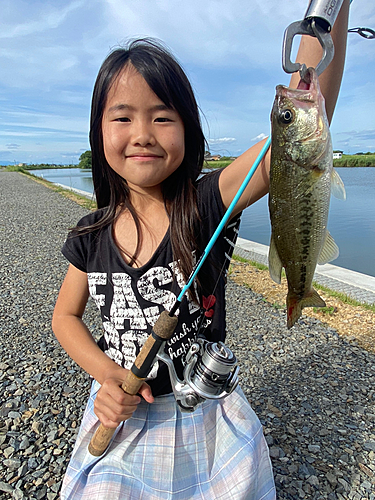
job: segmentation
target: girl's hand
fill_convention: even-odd
[[[130,395],[124,392],[121,387],[123,380],[116,378],[107,378],[103,383],[97,394],[94,404],[94,411],[102,424],[108,428],[116,428],[121,422],[130,418],[141,401],[141,397],[137,395]],[[150,387],[147,383],[143,383],[138,393],[150,404],[154,401]]]

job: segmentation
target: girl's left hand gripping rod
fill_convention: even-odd
[[[178,317],[169,315],[167,311],[163,311],[156,322],[152,332],[146,341],[138,355],[133,365],[121,387],[127,393],[131,395],[137,394],[140,388],[150,372],[156,356],[163,342],[169,340],[172,336],[176,328]],[[116,429],[106,427],[101,423],[91,440],[88,449],[93,456],[101,456],[107,448]]]

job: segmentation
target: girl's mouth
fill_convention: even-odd
[[[153,154],[149,153],[136,153],[134,154],[128,155],[125,157],[132,159],[140,161],[149,161],[161,158],[163,157],[160,155]]]

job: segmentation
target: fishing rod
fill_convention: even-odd
[[[181,291],[176,301],[169,314],[172,316],[176,313],[182,301],[184,296],[188,291],[202,266],[220,234],[224,228],[240,198],[241,197],[255,172],[270,146],[271,142],[271,137],[268,137],[252,166],[241,185],[219,224],[208,243],[189,278],[186,284]]]

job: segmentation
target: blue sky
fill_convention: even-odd
[[[127,39],[142,36],[156,37],[164,41],[182,64],[192,83],[200,107],[204,114],[203,123],[212,153],[238,155],[270,132],[269,117],[276,85],[288,83],[289,77],[281,68],[281,48],[284,29],[292,22],[302,18],[308,5],[306,0],[137,0],[0,0],[0,162],[53,163],[77,163],[80,154],[89,148],[88,133],[91,93],[98,69],[109,52]],[[342,88],[331,128],[334,148],[350,153],[361,151],[375,151],[375,117],[374,76],[375,40],[367,40],[356,34],[348,34],[348,53]],[[373,0],[354,0],[351,8],[350,27],[364,26],[375,29],[375,4]]]

